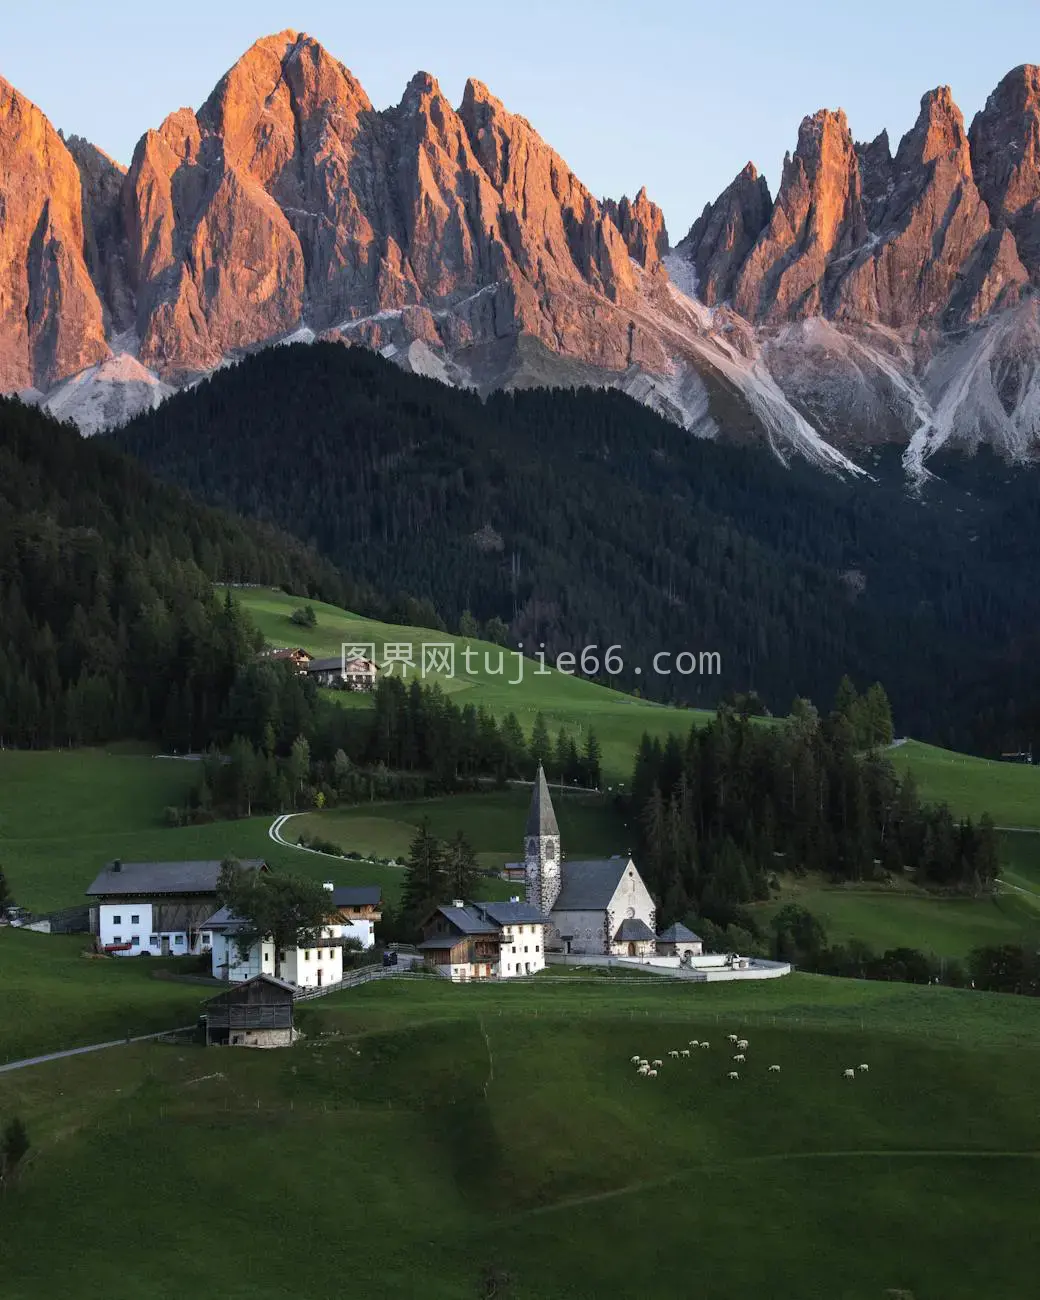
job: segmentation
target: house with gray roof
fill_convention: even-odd
[[[209,949],[212,935],[204,925],[216,908],[218,883],[222,865],[220,859],[172,862],[126,862],[116,859],[105,866],[86,891],[90,904],[90,928],[100,950],[119,956],[196,954]],[[268,871],[267,864],[260,860],[249,860],[239,864],[247,870]]]
[[[457,981],[498,978],[515,978],[535,974],[545,966],[545,932],[548,919],[532,904],[515,897],[508,901],[470,902],[455,900],[452,905],[438,907],[423,923],[423,939],[417,949],[446,976]]]
[[[559,827],[544,772],[539,766],[525,831],[525,872],[527,900],[550,919],[546,939],[550,947],[568,953],[625,956],[655,955],[655,904],[630,855],[590,860],[570,860],[562,853]]]
[[[658,955],[684,958],[703,955],[703,940],[681,922],[675,922],[657,935],[657,951]]]

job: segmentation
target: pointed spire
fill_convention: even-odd
[[[559,836],[559,830],[543,767],[539,764],[525,833],[526,837]]]

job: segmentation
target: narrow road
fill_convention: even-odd
[[[176,1029],[168,1029],[149,1034],[117,1039],[95,1044],[61,1051],[24,1059],[0,1065],[0,1074],[57,1060],[116,1047],[158,1039],[172,1033],[181,1032],[193,1029],[194,1025]]]

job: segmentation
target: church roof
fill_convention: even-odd
[[[565,860],[561,865],[561,890],[553,906],[553,911],[592,910],[605,909],[609,904],[630,861],[626,855],[608,859],[592,860]]]
[[[626,918],[621,924],[614,938],[615,942],[650,941],[655,940],[655,935],[646,922],[638,918]]]
[[[657,938],[663,942],[674,943],[701,942],[701,938],[681,923],[676,922],[658,934]]]
[[[539,765],[534,787],[525,833],[527,837],[536,836],[559,835],[558,825],[543,768]]]

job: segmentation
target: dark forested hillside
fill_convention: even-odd
[[[235,607],[215,594],[212,580],[278,584],[338,601],[359,598],[327,562],[269,526],[235,519],[190,500],[184,493],[155,481],[139,464],[100,441],[85,441],[77,432],[14,400],[0,400],[0,745],[66,745],[135,735],[161,738],[176,734],[186,744],[207,740],[238,668],[253,652],[255,635]]]
[[[871,483],[844,482],[799,464],[787,468],[760,450],[702,442],[615,392],[534,390],[479,398],[403,372],[362,350],[319,344],[266,350],[122,429],[116,440],[160,475],[200,497],[291,530],[361,579],[385,591],[406,590],[433,603],[450,626],[501,616],[515,641],[546,643],[550,653],[620,643],[627,664],[645,669],[621,683],[660,697],[710,705],[727,692],[756,689],[774,710],[786,710],[794,694],[830,699],[842,674],[887,683],[899,728],[942,742],[990,750],[1029,739],[1036,683],[1030,650],[1040,597],[1021,558],[1040,538],[1036,506],[1025,512],[1026,535],[1008,536],[1005,487],[994,472],[939,486],[920,501],[909,497],[897,468],[878,463]],[[658,677],[648,670],[655,651],[719,650],[722,678]],[[1015,490],[1023,500],[1036,495],[1036,476],[1020,473]]]

